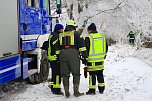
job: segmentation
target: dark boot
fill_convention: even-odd
[[[65,95],[68,99],[70,97],[69,86],[64,86],[65,94]]]
[[[105,86],[102,87],[98,86],[99,92],[100,94],[104,94],[103,93],[105,89]]]
[[[95,94],[95,89],[89,89],[87,93],[86,91],[86,95],[95,95],[96,93]]]
[[[57,92],[57,95],[63,95],[65,94],[61,91]]]
[[[53,94],[60,95],[64,95],[60,88],[57,88],[53,90]]]
[[[103,94],[105,92],[103,91],[99,91],[100,94]]]
[[[79,90],[79,85],[78,84],[74,84],[74,89],[73,87],[74,91],[74,96],[77,97],[84,95],[84,93],[80,93]]]

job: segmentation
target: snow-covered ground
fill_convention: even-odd
[[[79,97],[74,97],[72,88],[73,88],[72,82],[72,78],[71,76],[70,83],[70,91],[71,95],[70,98],[66,98],[63,96],[53,95],[48,87],[48,83],[47,82],[35,85],[27,85],[26,88],[22,89],[22,91],[20,91],[7,97],[0,99],[0,100],[5,101],[57,101],[151,101],[152,97],[152,78],[151,80],[152,74],[152,67],[150,66],[150,62],[144,61],[151,58],[152,50],[152,49],[142,49],[137,51],[136,48],[129,45],[116,45],[114,46],[110,46],[107,58],[105,62],[105,68],[104,72],[106,88],[104,94],[99,94],[98,89],[96,89],[97,91],[96,95],[86,95]],[[83,76],[83,69],[84,65],[81,65],[81,76],[80,91],[85,93],[88,89],[88,77],[86,80]],[[141,56],[147,56],[147,59],[141,58]],[[65,91],[63,90],[63,86],[62,85],[62,91]]]

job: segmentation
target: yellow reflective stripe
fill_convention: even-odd
[[[62,44],[62,37],[59,37],[60,43],[61,46]]]
[[[104,34],[101,34],[101,35],[103,38],[103,52],[104,54],[105,52],[104,57],[106,53],[106,38]]]
[[[56,84],[53,84],[53,88],[60,88],[59,80],[59,76],[57,74],[56,79]]]
[[[80,50],[78,51],[86,51],[86,47],[82,47],[78,49]]]
[[[103,57],[99,58],[101,57],[98,58],[90,57],[87,59],[92,60],[101,60],[105,58]]]
[[[70,37],[71,41],[70,39],[70,45],[74,45],[74,35],[73,33]]]
[[[53,84],[53,88],[60,88],[60,84]]]
[[[107,55],[107,53],[101,53],[97,54],[91,54],[88,56],[96,56]]]
[[[129,34],[135,34],[133,32]]]
[[[54,54],[54,58],[57,58],[56,54],[55,56]]]
[[[59,34],[60,45],[63,45],[62,40],[62,39],[64,36],[65,32]]]
[[[53,35],[50,34],[49,37],[49,43],[48,52],[48,56],[51,56],[51,50],[50,41],[53,36]]]
[[[105,86],[105,83],[99,83],[98,86],[103,87]]]
[[[67,35],[74,34],[75,30],[69,32],[66,32],[69,34]]]
[[[59,84],[59,76],[57,74],[56,79],[56,84]]]
[[[52,38],[54,36],[50,34],[49,37],[50,38]]]
[[[58,50],[57,49],[56,54],[60,54],[60,50]]]
[[[51,43],[54,45],[57,43],[58,39],[53,42]]]
[[[70,45],[74,45],[74,34],[75,30],[71,31],[62,33],[59,34],[60,45],[63,45],[62,41],[64,37],[65,41],[64,39],[65,43],[66,41],[65,37],[68,36],[70,39]]]
[[[100,58],[96,58],[92,57],[94,58],[89,57],[88,60],[88,62],[97,62],[104,61],[104,57]]]
[[[51,56],[51,49],[50,44],[50,40],[49,38],[49,43],[48,52],[48,56]]]
[[[104,69],[104,65],[99,65],[97,66],[88,66],[88,71],[92,71],[103,70]]]
[[[93,61],[92,66],[95,66],[95,62],[94,63]]]
[[[96,86],[94,85],[88,87],[91,89],[96,89]]]
[[[96,85],[92,85],[92,76],[90,74],[90,80],[89,78],[90,82],[89,80],[90,84],[89,82],[89,88],[92,89],[96,89]]]
[[[136,39],[134,38],[129,38],[132,39]]]

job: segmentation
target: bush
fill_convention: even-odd
[[[143,46],[146,48],[152,48],[152,41],[147,41],[143,43]]]
[[[108,39],[107,37],[107,41],[109,46],[113,45],[111,44],[116,44],[116,41],[111,38]]]

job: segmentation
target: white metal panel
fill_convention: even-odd
[[[18,38],[19,40],[18,35],[18,24],[17,9],[17,1],[19,0],[1,0],[0,7],[0,57],[3,57],[3,54],[10,53],[14,54],[18,53]]]

